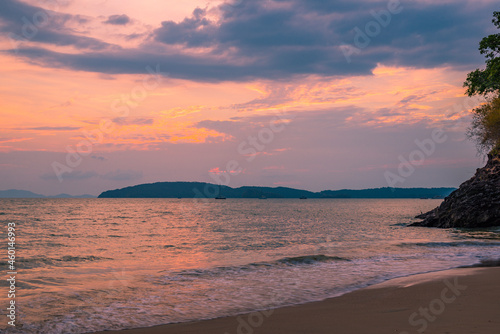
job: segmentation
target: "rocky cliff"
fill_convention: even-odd
[[[470,228],[500,226],[500,155],[488,155],[488,161],[485,167],[477,169],[476,174],[469,180],[463,183],[460,187],[445,198],[441,205],[433,210],[416,217],[424,220],[413,224],[410,226],[423,226],[428,227],[451,228],[455,227]]]

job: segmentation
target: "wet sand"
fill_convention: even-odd
[[[98,332],[104,334],[264,334],[316,334],[411,334],[415,333],[486,334],[500,333],[500,266],[490,268],[462,268],[395,279],[331,299],[272,310],[210,320],[166,325],[138,329]]]

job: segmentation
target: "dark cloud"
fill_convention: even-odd
[[[220,133],[223,133],[235,136],[244,132],[246,132],[244,127],[248,127],[246,122],[240,121],[221,121],[205,120],[197,123],[195,125],[196,128],[203,128],[216,131]]]
[[[73,46],[79,49],[88,49],[96,51],[112,48],[117,49],[119,46],[113,46],[107,43],[94,38],[78,35],[77,33],[66,27],[66,23],[73,21],[80,24],[84,23],[88,20],[83,17],[59,13],[51,10],[51,8],[43,8],[29,5],[16,0],[2,0],[0,3],[0,32],[5,33],[14,45],[18,46],[19,43],[30,42],[35,42],[55,45],[60,46]]]
[[[413,2],[401,2],[401,12],[387,17],[388,1],[307,0],[245,0],[234,6],[225,5],[215,9],[195,9],[192,15],[180,22],[164,21],[159,28],[153,31],[148,42],[135,49],[112,48],[107,43],[69,33],[60,33],[52,29],[41,30],[37,36],[41,42],[62,45],[74,44],[76,47],[90,49],[85,52],[66,54],[40,48],[26,47],[17,49],[17,56],[47,66],[113,74],[124,73],[145,73],[145,66],[159,64],[162,70],[172,77],[200,81],[239,81],[257,78],[284,79],[292,76],[313,74],[325,76],[350,75],[369,75],[378,64],[424,68],[447,66],[469,69],[481,63],[482,59],[476,50],[480,39],[491,32],[491,14],[498,7],[491,3],[480,3],[464,0],[445,3]],[[18,2],[7,0],[0,7],[0,11],[7,6],[9,10],[0,14],[8,24],[3,27],[4,31],[14,28],[20,30],[22,21],[10,19],[35,8],[27,5],[20,6],[14,16],[11,4]],[[222,17],[216,23],[213,19],[213,11],[218,11]],[[379,29],[376,33],[368,33],[368,28],[378,25]],[[346,59],[346,50],[356,51]],[[61,21],[71,19],[63,14],[57,14],[62,16]],[[203,52],[192,49],[201,47],[205,48]],[[380,19],[388,24],[379,24]]]
[[[127,15],[123,14],[124,15],[113,15],[109,16],[107,20],[102,23],[108,24],[115,25],[126,25],[131,22],[131,20]]]
[[[167,44],[184,44],[191,47],[206,46],[216,43],[217,28],[214,23],[205,17],[206,11],[199,8],[195,9],[191,18],[185,18],[182,22],[178,23],[171,21],[164,21],[159,29],[155,30],[154,36],[157,41]]]
[[[85,71],[115,74],[127,73],[132,74],[148,74],[147,67],[159,68],[163,72],[159,75],[167,75],[172,77],[205,81],[242,80],[255,78],[255,70],[250,66],[241,66],[224,63],[214,59],[185,55],[167,55],[147,53],[137,50],[131,50],[124,52],[68,54],[56,52],[41,48],[22,48],[8,53],[42,65],[60,68],[67,68]],[[270,76],[263,72],[262,76]]]
[[[128,40],[132,40],[140,38],[145,36],[147,34],[133,33],[128,35],[127,35],[124,37]]]
[[[400,103],[405,104],[410,102],[422,100],[425,96],[424,96],[411,95],[404,98],[400,101]]]
[[[154,123],[154,119],[148,118],[132,118],[118,117],[111,120],[115,123],[119,125],[150,125]]]
[[[377,110],[376,115],[380,117],[381,117],[400,116],[401,114],[403,116],[408,114],[406,110],[402,111],[402,110],[393,109],[389,108],[381,108]]]

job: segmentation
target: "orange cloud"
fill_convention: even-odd
[[[361,109],[347,119],[352,126],[411,123],[423,121],[437,123],[465,116],[472,105],[466,105],[461,85],[465,74],[447,68],[425,69],[400,68],[380,66],[375,69],[372,76],[341,78],[320,78],[316,76],[299,77],[287,82],[276,82],[265,80],[246,83],[199,83],[165,78],[160,85],[138,101],[130,101],[131,94],[147,74],[104,76],[98,74],[66,70],[46,69],[19,61],[5,55],[0,55],[2,66],[0,73],[4,79],[0,85],[0,130],[5,138],[33,138],[1,145],[2,150],[48,150],[64,152],[67,145],[74,145],[85,138],[84,131],[98,131],[100,121],[122,119],[113,132],[105,135],[100,144],[103,150],[129,149],[155,149],[163,143],[199,143],[231,140],[231,136],[193,126],[203,120],[230,120],[236,117],[272,114],[283,110],[290,113],[332,109],[340,107]],[[127,105],[127,116],[119,110]],[[450,116],[451,111],[456,111],[455,115]]]

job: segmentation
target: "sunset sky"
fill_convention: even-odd
[[[477,49],[480,38],[495,32],[491,20],[493,11],[499,10],[498,1],[476,0],[411,1],[345,0],[185,0],[181,1],[165,0],[1,0],[0,5],[0,189],[24,189],[51,196],[60,193],[97,195],[105,190],[158,181],[193,181],[216,182],[217,177],[232,188],[244,185],[285,186],[315,191],[346,188],[458,186],[485,163],[465,136],[471,109],[482,101],[465,97],[462,85],[467,73],[485,64]],[[406,159],[416,165],[409,171],[400,168]],[[442,131],[439,141],[432,139],[435,131]],[[389,185],[387,175],[398,181]],[[421,149],[416,142],[429,144]]]

